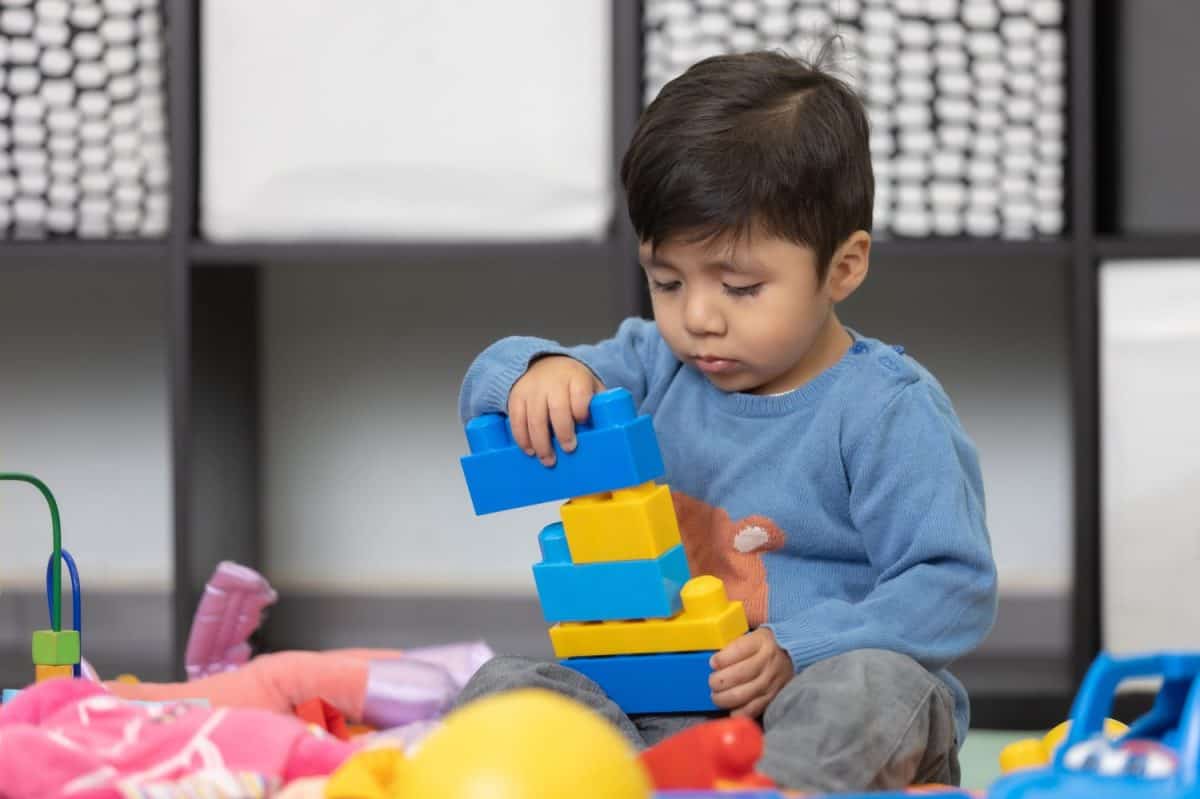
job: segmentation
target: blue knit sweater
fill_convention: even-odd
[[[981,643],[994,621],[997,596],[996,573],[986,526],[983,487],[976,453],[939,382],[903,351],[860,336],[840,361],[805,385],[781,396],[721,392],[695,369],[676,360],[652,322],[632,318],[621,325],[615,337],[597,344],[566,348],[545,339],[512,336],[490,346],[471,365],[462,387],[459,411],[464,421],[486,412],[506,411],[509,389],[539,354],[566,354],[586,364],[606,386],[629,388],[641,413],[652,413],[693,573],[712,573],[725,579],[730,595],[745,600],[751,623],[769,626],[798,669],[852,649],[877,648],[908,654],[946,682],[955,695],[958,740],[964,740],[970,714],[966,692],[945,667]]]

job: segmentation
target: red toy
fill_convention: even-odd
[[[295,706],[293,714],[308,723],[319,727],[340,740],[349,740],[351,735],[343,716],[339,711],[323,699],[315,698]]]
[[[712,789],[742,787],[776,787],[770,779],[753,770],[763,751],[763,732],[756,722],[744,717],[733,717],[702,723],[668,738],[642,752],[640,758],[650,775],[655,788],[659,790],[682,789]]]

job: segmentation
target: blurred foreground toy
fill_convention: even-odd
[[[326,799],[361,799],[423,797],[443,799],[527,799],[561,797],[576,799],[650,799],[650,780],[632,748],[616,729],[583,705],[549,691],[526,689],[490,696],[448,714],[442,726],[425,739],[409,759],[396,750],[363,752],[343,765],[326,785]]]
[[[766,788],[775,787],[770,779],[754,771],[763,749],[763,731],[753,720],[743,717],[732,717],[698,724],[666,739],[642,752],[639,758],[649,773],[655,788],[659,790],[699,789]]]
[[[1047,766],[1025,769],[999,779],[988,792],[989,799],[1156,799],[1200,799],[1200,673],[1200,653],[1165,653],[1135,657],[1115,657],[1102,653],[1092,665],[1076,697],[1065,736]],[[1106,719],[1120,685],[1128,681],[1159,677],[1163,681],[1151,710],[1114,739],[1106,736]]]
[[[1017,741],[1003,748],[999,757],[1001,771],[1005,774],[1024,769],[1044,767],[1050,764],[1058,747],[1066,736],[1071,722],[1066,721],[1057,725],[1041,738],[1028,738]],[[1114,719],[1109,718],[1105,720],[1104,728],[1105,736],[1111,739],[1117,739],[1128,730],[1128,726]]]

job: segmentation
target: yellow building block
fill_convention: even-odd
[[[73,677],[73,665],[49,665],[35,664],[35,678],[36,682],[40,682],[51,679],[61,677]]]
[[[557,658],[714,650],[722,648],[747,631],[748,625],[743,605],[740,601],[729,601],[721,579],[706,574],[689,580],[681,591],[683,611],[672,619],[555,624],[549,630],[552,645]]]
[[[562,506],[560,512],[572,561],[576,564],[657,558],[680,543],[680,536],[669,487],[649,482],[638,486],[573,499]]]

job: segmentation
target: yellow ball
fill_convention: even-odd
[[[478,700],[447,716],[442,726],[420,745],[404,768],[395,796],[447,799],[554,799],[561,796],[576,799],[648,799],[652,793],[649,781],[633,750],[617,730],[589,709],[555,693],[538,689],[523,689]]]

